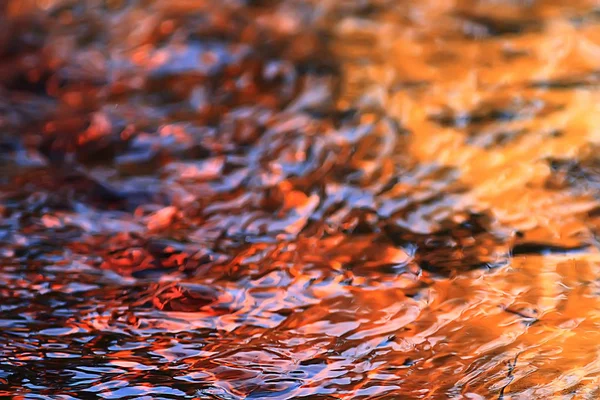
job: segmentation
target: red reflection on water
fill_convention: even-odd
[[[17,0],[0,3],[0,384],[6,397],[99,395],[104,398],[140,397],[353,399],[358,398],[545,398],[563,395],[594,398],[598,385],[598,342],[597,165],[596,146],[600,34],[596,3],[451,1],[331,3],[304,1],[117,1]]]

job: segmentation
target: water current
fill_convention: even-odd
[[[4,0],[0,2],[0,397],[28,399],[323,399],[600,399],[600,168],[600,2],[589,0],[283,0]]]

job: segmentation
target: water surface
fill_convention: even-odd
[[[600,226],[600,91],[600,4],[596,1],[372,1],[10,0],[0,6],[0,394],[35,399],[105,398],[290,399],[548,399],[592,399],[600,397],[600,258],[597,236]]]

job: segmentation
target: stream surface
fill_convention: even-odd
[[[21,399],[551,399],[599,399],[600,389],[600,1],[471,0],[282,0],[5,0],[0,3],[0,396]]]

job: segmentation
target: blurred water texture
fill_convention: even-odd
[[[325,0],[5,0],[0,7],[0,395],[36,399],[108,398],[287,399],[593,399],[600,398],[600,257],[597,238],[600,228],[600,23],[599,1],[433,0]]]

